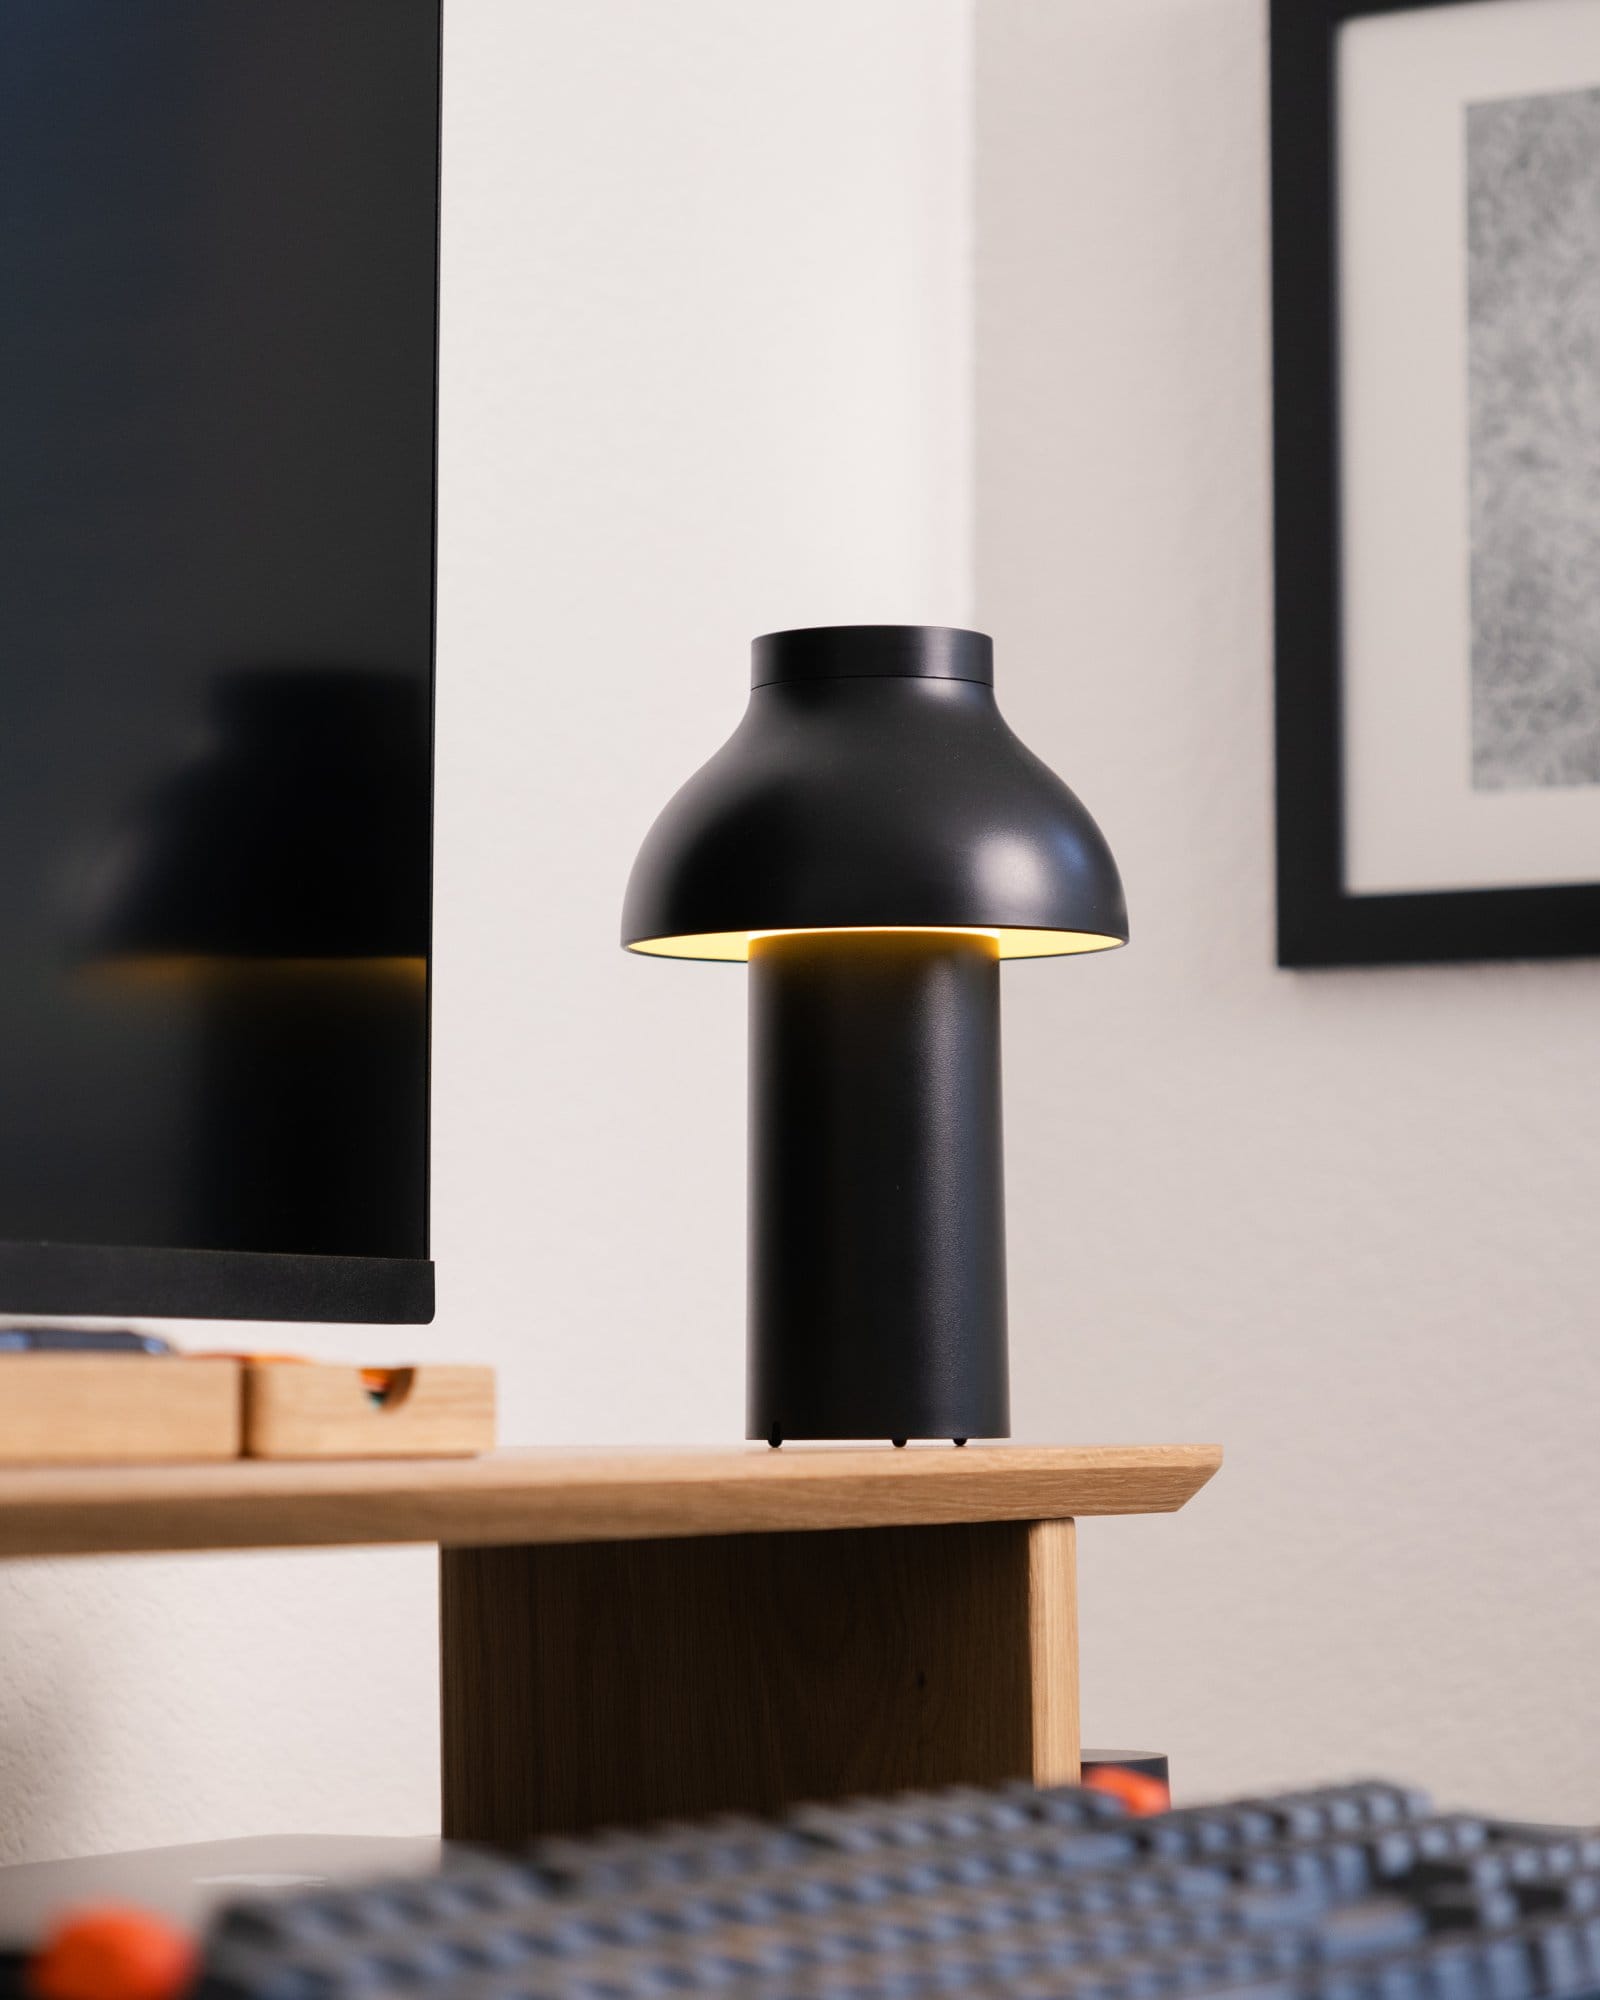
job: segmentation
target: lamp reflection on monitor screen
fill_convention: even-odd
[[[428,733],[425,693],[413,676],[360,669],[259,667],[216,675],[209,704],[212,732],[193,760],[156,784],[109,839],[93,866],[74,985],[102,1018],[121,1015],[157,1038],[175,1033],[189,1051],[190,1139],[174,1192],[184,1244],[220,1249],[411,1257],[425,1241],[426,1117],[418,1086],[426,1071],[429,880]]]

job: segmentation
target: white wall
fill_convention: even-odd
[[[1264,27],[1261,0],[975,0],[932,0],[449,0],[439,713],[435,1200],[441,1315],[413,1352],[494,1359],[514,1440],[735,1438],[741,1429],[744,1025],[737,972],[626,961],[613,943],[620,885],[649,813],[736,720],[754,631],[827,620],[979,621],[997,634],[1001,701],[1021,734],[1086,794],[1125,865],[1136,935],[1128,953],[1005,974],[1016,1430],[1027,1438],[1221,1437],[1229,1465],[1185,1516],[1084,1526],[1086,1725],[1092,1738],[1167,1746],[1190,1794],[1362,1768],[1410,1772],[1459,1798],[1593,1817],[1600,1769],[1589,1690],[1600,1634],[1593,1199],[1600,1152],[1596,965],[1289,975],[1272,970]],[[408,1552],[0,1569],[0,1857],[279,1829],[425,1830],[436,1812],[432,1563]],[[326,1355],[393,1351],[370,1333],[294,1334]]]
[[[437,810],[434,1212],[440,1316],[425,1334],[268,1330],[262,1339],[324,1354],[482,1357],[500,1367],[505,1435],[514,1441],[738,1439],[742,1434],[744,989],[733,969],[626,960],[616,944],[622,884],[650,816],[739,719],[754,632],[800,622],[970,619],[970,19],[956,0],[447,0]],[[0,1860],[286,1829],[426,1832],[437,1816],[434,1563],[420,1552],[0,1567]]]
[[[1163,1744],[1191,1792],[1365,1770],[1411,1773],[1454,1799],[1593,1819],[1600,1801],[1595,1659],[1600,1653],[1600,1355],[1595,1190],[1600,1184],[1600,964],[1286,974],[1272,969],[1269,450],[1264,7],[1251,0],[982,0],[977,7],[978,336],[977,616],[997,636],[999,693],[1013,725],[1082,789],[1123,863],[1135,936],[1130,950],[1095,962],[1014,967],[1006,991],[1015,1418],[1027,1437],[1220,1437],[1230,1457],[1214,1488],[1177,1521],[1087,1524],[1082,1532],[1086,1729],[1101,1741]]]

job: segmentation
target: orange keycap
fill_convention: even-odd
[[[1084,1785],[1120,1799],[1131,1815],[1143,1817],[1166,1812],[1171,1804],[1169,1787],[1158,1778],[1114,1766],[1098,1766],[1083,1778]]]
[[[198,1952],[193,1937],[165,1919],[134,1907],[103,1905],[66,1913],[52,1928],[28,1967],[26,1985],[36,2000],[180,2000],[194,1981]]]

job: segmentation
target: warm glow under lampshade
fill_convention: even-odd
[[[980,633],[936,627],[864,626],[775,633],[754,641],[750,706],[731,738],[674,796],[649,831],[632,872],[623,911],[623,943],[641,954],[745,961],[753,933],[846,929],[992,932],[1001,958],[1050,956],[1101,950],[1127,941],[1127,916],[1119,874],[1105,839],[1077,797],[1009,730],[994,700],[992,641]]]

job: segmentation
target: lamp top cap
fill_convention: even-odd
[[[993,642],[987,634],[956,628],[916,625],[857,625],[803,628],[762,635],[752,642],[751,687],[856,678],[900,678],[954,680],[993,686]]]

